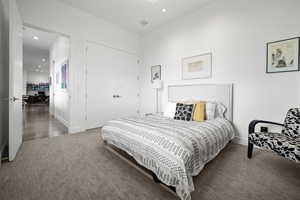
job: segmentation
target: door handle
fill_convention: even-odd
[[[113,98],[120,98],[122,96],[118,95],[113,95]]]
[[[12,96],[11,101],[16,102],[14,101],[22,100],[19,98],[13,97]]]

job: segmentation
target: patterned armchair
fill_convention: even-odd
[[[284,157],[295,162],[300,163],[300,108],[294,108],[289,110],[285,119],[284,124],[281,124],[273,122],[258,120],[253,121],[249,124],[248,147],[248,158],[252,158],[253,144],[265,149],[271,150]],[[266,123],[276,125],[284,127],[283,128],[281,133],[259,132],[255,132],[255,126],[260,123]]]

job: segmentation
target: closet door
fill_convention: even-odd
[[[86,89],[87,93],[86,98],[86,114],[87,128],[94,128],[103,126],[108,121],[120,117],[137,115],[138,107],[138,92],[139,94],[138,77],[139,72],[138,63],[138,58],[135,56],[119,50],[104,46],[92,43],[88,43],[87,47],[86,58],[87,65],[86,68]]]
[[[113,117],[116,118],[131,116],[137,115],[139,106],[139,82],[138,78],[139,72],[138,59],[136,56],[130,55],[124,53],[120,53],[118,62],[117,67],[118,65],[118,72],[115,77],[116,84],[114,90],[114,94],[115,96],[114,100],[116,112],[115,112]]]

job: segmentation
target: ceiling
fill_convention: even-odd
[[[192,12],[197,9],[214,0],[83,0],[58,0],[69,5],[87,12],[93,15],[104,19],[125,28],[135,32],[142,33],[147,32],[152,30],[156,27],[164,24],[173,19]],[[140,25],[140,20],[145,20],[150,23],[145,26]],[[161,12],[165,8],[167,12]]]
[[[56,41],[57,35],[53,33],[46,32],[32,28],[28,27],[24,27],[23,32],[23,65],[25,70],[29,71],[33,71],[43,73],[49,73],[49,50],[52,44]],[[38,37],[38,40],[33,39],[34,36]]]
[[[57,37],[57,35],[53,33],[48,33],[50,32],[43,31],[29,27],[24,27],[23,32],[23,42],[24,46],[29,46],[40,49],[44,50],[48,50],[55,41]],[[40,39],[38,40],[34,40],[33,37],[36,36]]]

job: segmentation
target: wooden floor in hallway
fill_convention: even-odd
[[[34,139],[52,137],[67,134],[67,127],[59,121],[49,114],[49,106],[44,104],[40,104],[36,105],[34,104],[32,105],[26,105],[23,111],[24,126],[23,141],[34,140]]]

